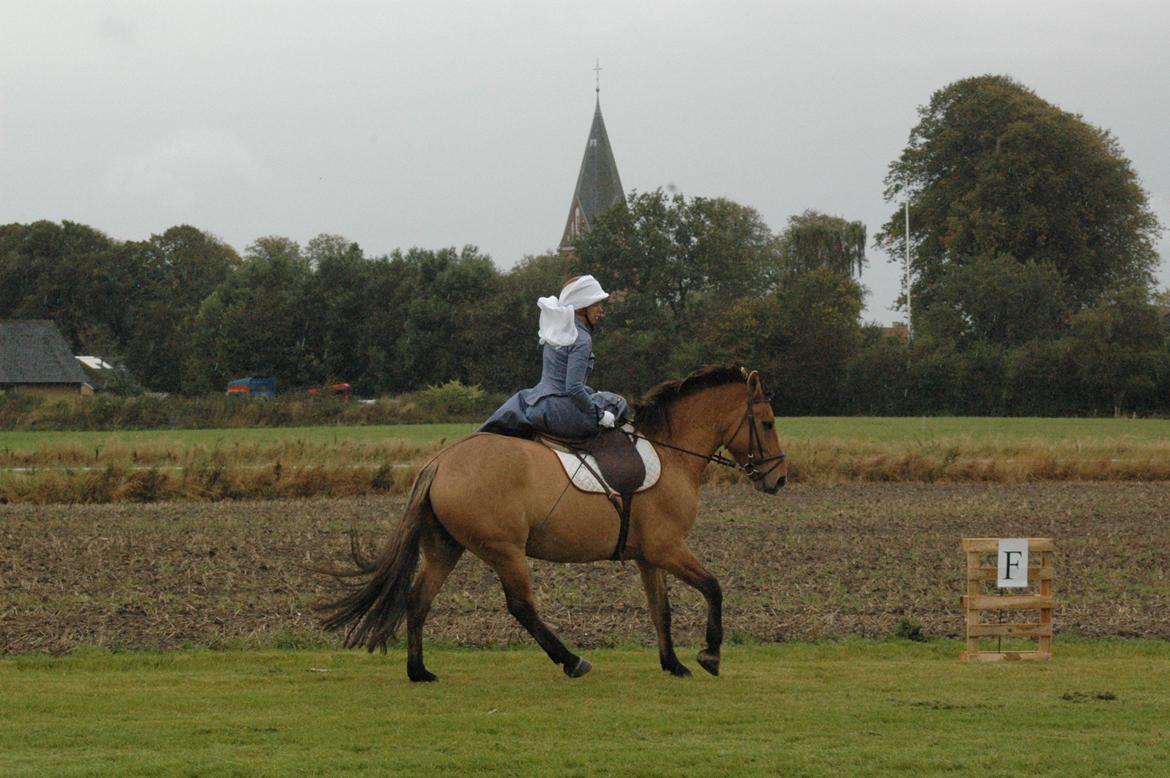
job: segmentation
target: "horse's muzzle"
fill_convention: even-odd
[[[763,483],[763,491],[769,494],[776,494],[786,483],[786,476],[782,475],[778,479],[774,485],[770,487]]]

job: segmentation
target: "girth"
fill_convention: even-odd
[[[544,442],[571,452],[590,473],[602,484],[611,503],[617,512],[620,520],[618,541],[609,559],[620,560],[624,554],[628,538],[630,513],[635,494],[646,479],[646,468],[635,446],[635,441],[629,433],[620,429],[607,429],[590,439],[574,440],[542,436]],[[593,468],[588,460],[589,455],[597,462],[597,469]]]

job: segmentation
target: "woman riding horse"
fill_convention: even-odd
[[[422,628],[434,598],[466,548],[486,562],[499,576],[509,610],[568,676],[577,678],[590,670],[591,663],[571,652],[538,616],[526,556],[560,562],[590,562],[608,559],[620,532],[607,496],[571,489],[557,455],[539,442],[488,434],[474,434],[447,447],[426,464],[416,480],[404,515],[388,546],[378,559],[368,560],[353,547],[356,569],[330,572],[341,578],[357,578],[360,583],[336,601],[322,606],[325,628],[346,630],[346,645],[385,649],[404,617],[407,623],[407,673],[411,681],[436,681],[423,663]],[[698,654],[699,665],[717,676],[722,638],[721,587],[689,548],[686,539],[698,515],[699,487],[704,469],[712,462],[740,468],[758,490],[774,494],[786,481],[787,463],[779,445],[771,405],[758,374],[739,368],[709,368],[658,386],[636,408],[637,433],[652,441],[663,465],[658,483],[641,493],[633,504],[625,556],[638,564],[657,634],[661,667],[676,676],[691,675],[675,654],[671,634],[666,572],[700,591],[707,603],[706,647]],[[730,460],[716,453],[723,447],[730,453]]]
[[[535,387],[518,392],[506,401],[477,431],[531,438],[535,432],[566,438],[587,438],[622,421],[627,411],[627,402],[617,394],[595,391],[585,384],[593,364],[592,333],[604,314],[601,302],[609,296],[591,274],[569,279],[558,297],[541,297],[537,303],[540,310],[539,337],[543,350],[543,366],[541,379]]]

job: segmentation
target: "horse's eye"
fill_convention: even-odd
[[[763,427],[769,431],[774,429],[774,422],[770,421],[763,421]]]

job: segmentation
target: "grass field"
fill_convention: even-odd
[[[784,440],[832,439],[882,443],[925,442],[943,439],[965,438],[975,441],[1003,440],[1090,441],[1170,441],[1170,419],[990,418],[962,417],[790,417],[779,419],[778,429]],[[225,447],[302,441],[308,444],[367,443],[391,439],[419,443],[434,443],[444,439],[453,440],[475,429],[476,423],[455,424],[246,428],[190,430],[157,430],[106,432],[88,431],[0,432],[0,452],[66,445],[88,449],[113,446],[129,447],[163,443],[190,446]]]
[[[419,466],[443,445],[472,431],[471,424],[107,432],[21,432],[0,434],[0,502],[61,503],[148,502],[175,499],[206,500],[358,495],[403,492]],[[845,418],[781,419],[780,434],[790,460],[790,481],[810,483],[893,482],[1170,481],[1170,421],[1119,419]],[[735,475],[712,467],[712,478],[727,480]]]
[[[1089,638],[1085,636],[1170,637],[1170,483],[921,483],[980,455],[1006,459],[1053,453],[1105,468],[1112,457],[1163,457],[1165,422],[1053,420],[924,420],[959,425],[916,431],[919,420],[808,419],[782,424],[791,457],[811,476],[770,497],[736,484],[705,487],[691,546],[723,584],[727,637],[720,679],[700,673],[691,647],[679,654],[700,675],[681,681],[659,671],[642,593],[631,565],[532,565],[540,612],[596,669],[578,681],[567,680],[507,615],[497,581],[483,562],[466,557],[447,582],[427,626],[427,663],[443,682],[419,686],[406,682],[401,648],[383,656],[341,651],[317,626],[309,605],[333,590],[303,565],[343,557],[350,527],[375,544],[384,540],[405,501],[398,493],[330,499],[164,501],[149,505],[0,504],[0,775],[807,775],[1157,775],[1170,759],[1170,642]],[[1057,542],[1056,637],[1053,662],[968,666],[958,662],[963,564],[958,542],[961,536],[1051,536]],[[152,432],[125,442],[63,434],[47,451],[72,465],[109,455],[105,477],[147,475],[125,464],[146,459],[214,473],[234,460],[259,469],[272,491],[283,482],[312,486],[312,456],[349,466],[373,458],[411,458],[466,428],[407,427],[413,438],[352,440],[346,436],[401,428],[332,428],[256,430],[272,438],[240,442],[222,430],[225,437],[167,443]],[[675,582],[671,587],[676,640],[692,646],[703,632],[699,595]],[[902,456],[929,469],[903,471],[907,483],[816,483],[817,471],[865,482],[883,456]],[[923,629],[929,643],[888,640],[902,619]],[[3,434],[9,464],[25,458]]]
[[[50,448],[68,446],[90,451],[96,448],[120,447],[167,446],[230,448],[237,445],[262,446],[297,441],[312,445],[329,445],[346,442],[367,443],[383,441],[388,439],[427,444],[458,438],[474,430],[476,424],[440,424],[357,426],[280,427],[254,428],[137,430],[111,432],[103,431],[26,431],[0,432],[0,453],[28,451],[39,447]]]
[[[94,652],[65,658],[15,657],[0,659],[0,775],[468,775],[917,775],[922,774],[1095,776],[1164,774],[1170,751],[1170,651],[1162,642],[1061,642],[1053,661],[1043,664],[963,665],[958,642],[852,642],[728,647],[722,676],[675,679],[661,673],[651,649],[595,650],[591,675],[570,681],[537,650],[430,650],[430,664],[442,679],[439,684],[410,685],[404,677],[401,651],[384,656],[328,651],[195,652],[109,654]]]

